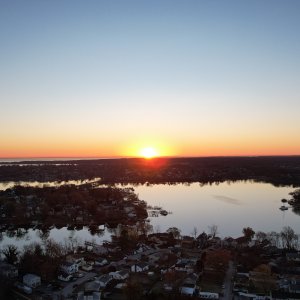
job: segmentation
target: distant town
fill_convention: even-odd
[[[269,183],[277,186],[284,185],[288,185],[300,187],[300,156],[273,156],[257,157],[213,157],[191,158],[154,158],[149,160],[141,158],[107,159],[88,160],[42,161],[4,162],[0,162],[0,182],[19,181],[31,182],[35,181],[42,182],[46,182],[76,180],[82,180],[100,178],[103,184],[155,184],[162,183],[167,184],[199,182],[204,184],[208,183],[229,181],[246,180],[251,180]]]

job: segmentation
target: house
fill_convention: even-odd
[[[195,293],[196,289],[196,285],[191,283],[183,283],[180,289],[180,293],[184,295],[193,296]]]
[[[202,299],[219,299],[219,295],[218,293],[206,292],[199,292],[199,298]]]
[[[292,279],[289,286],[289,292],[291,293],[295,293],[300,294],[300,279]]]
[[[73,274],[77,272],[78,272],[79,265],[77,263],[73,262],[66,262],[64,263],[60,266],[62,271],[68,274]]]
[[[186,277],[181,286],[180,290],[181,294],[188,295],[188,296],[192,296],[195,294],[197,287],[197,285],[196,284],[199,277],[197,274],[193,273]]]
[[[137,254],[142,253],[149,250],[153,250],[152,248],[144,244],[140,243],[139,245],[138,243],[138,247],[134,252],[134,254]]]
[[[107,247],[103,245],[99,245],[95,243],[87,242],[86,240],[85,244],[87,248],[87,250],[91,250],[94,253],[98,255],[108,254],[109,251],[108,251]]]
[[[243,236],[239,237],[235,239],[236,244],[236,248],[240,249],[245,248],[249,246],[249,241],[247,237]]]
[[[124,280],[128,278],[129,276],[129,272],[126,270],[119,270],[121,271],[112,272],[108,274],[111,275],[114,279],[119,280]]]
[[[131,266],[131,272],[144,272],[149,270],[149,265],[146,263],[141,262],[136,264],[135,264]]]
[[[80,291],[77,295],[77,296],[76,300],[100,300],[101,298],[101,292],[94,292]]]
[[[74,263],[78,265],[78,266],[82,266],[80,265],[84,264],[85,260],[84,257],[83,257],[79,255],[68,255],[66,259],[66,261],[70,263]]]
[[[27,286],[33,288],[37,287],[41,285],[41,277],[34,274],[27,274],[23,276],[23,283]]]
[[[100,287],[103,288],[105,288],[109,282],[113,279],[111,275],[107,274],[106,275],[102,275],[102,276],[96,279],[96,281],[100,283]]]
[[[100,291],[100,289],[101,285],[99,281],[89,281],[91,282],[87,282],[84,287],[84,290],[87,292],[96,292]]]
[[[107,264],[108,264],[108,260],[104,258],[99,258],[95,260],[95,265],[98,266],[103,266]]]
[[[160,251],[159,251],[152,253],[148,255],[147,254],[149,263],[153,264],[158,262],[159,261],[164,261],[168,259],[169,255],[172,252],[168,250],[166,251],[162,250]]]
[[[18,276],[18,270],[14,265],[4,262],[0,262],[0,276],[8,278],[14,278]]]
[[[287,253],[286,256],[287,260],[289,261],[300,262],[300,253]]]
[[[180,261],[179,259],[175,265],[175,270],[177,271],[181,271],[189,273],[193,273],[196,264],[196,260],[192,259],[181,259]]]
[[[59,280],[67,282],[71,280],[72,279],[72,275],[64,272],[61,272],[58,276],[58,278]]]
[[[85,263],[81,266],[82,270],[86,271],[90,271],[94,268],[93,267],[92,265],[88,263]]]
[[[181,246],[182,248],[186,248],[190,249],[194,248],[195,241],[193,237],[187,236],[183,236],[181,242]]]

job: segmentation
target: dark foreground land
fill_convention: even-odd
[[[196,182],[205,183],[242,180],[251,180],[269,183],[277,186],[282,185],[291,185],[295,187],[300,187],[300,156],[271,156],[269,157],[218,157],[196,158],[159,158],[148,160],[139,158],[123,159],[71,160],[73,161],[41,161],[37,162],[27,161],[15,163],[0,163],[0,182],[15,181],[38,181],[42,182],[51,181],[82,180],[100,177],[103,184],[125,183],[135,184],[146,183],[159,183]]]

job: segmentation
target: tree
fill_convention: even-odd
[[[215,251],[207,252],[205,259],[205,266],[212,268],[219,271],[220,272],[225,272],[227,269],[229,261],[231,257],[230,251],[226,250],[217,250]]]
[[[140,283],[134,280],[129,280],[127,283],[125,289],[124,287],[124,292],[126,296],[126,299],[131,300],[136,300],[141,299],[143,293],[143,289]]]
[[[193,227],[193,229],[191,233],[194,238],[196,239],[197,237],[198,231],[197,227]]]
[[[261,231],[257,231],[259,232],[256,232],[255,236],[256,236],[257,241],[261,242],[260,243],[267,239],[267,234]]]
[[[295,249],[298,241],[298,236],[297,236],[292,228],[288,226],[284,227],[280,234],[282,242],[283,247],[289,249],[289,250],[294,249]]]
[[[45,251],[46,255],[53,259],[58,259],[64,255],[64,250],[61,244],[57,243],[52,239],[48,239],[45,244]]]
[[[289,203],[293,208],[293,212],[294,212],[299,215],[300,215],[300,189],[298,189],[294,191],[289,194],[293,197],[292,198],[289,202]]]
[[[138,233],[139,234],[143,234],[141,235],[147,236],[149,233],[153,232],[153,227],[149,222],[148,220],[144,221],[141,221],[136,224],[137,229]]]
[[[210,225],[212,226],[208,226],[209,230],[209,234],[210,234],[212,238],[217,237],[215,236],[219,233],[218,230],[218,225],[214,224]]]
[[[255,234],[255,231],[250,227],[245,227],[244,229],[243,227],[243,231],[244,237],[249,241],[247,242],[251,241]]]
[[[181,231],[181,230],[176,227],[170,227],[166,232],[170,234],[172,234],[172,235],[174,239],[178,239],[180,237]]]
[[[271,244],[272,245],[278,247],[280,246],[280,233],[278,233],[274,231],[267,233],[267,239]]]
[[[18,260],[19,251],[18,250],[16,246],[12,245],[8,245],[4,247],[4,248],[1,252],[5,257],[5,259],[8,263],[13,264],[15,264]]]
[[[128,249],[129,248],[130,248],[131,241],[129,235],[128,229],[125,226],[121,231],[121,233],[119,239],[119,244],[122,250],[123,251]]]

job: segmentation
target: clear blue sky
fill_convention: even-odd
[[[0,156],[67,156],[71,155],[86,156],[134,155],[134,147],[156,145],[163,154],[186,155],[300,154],[300,117],[300,1],[253,0],[249,1],[188,1],[154,1],[62,1],[29,1],[0,0],[0,144]]]

